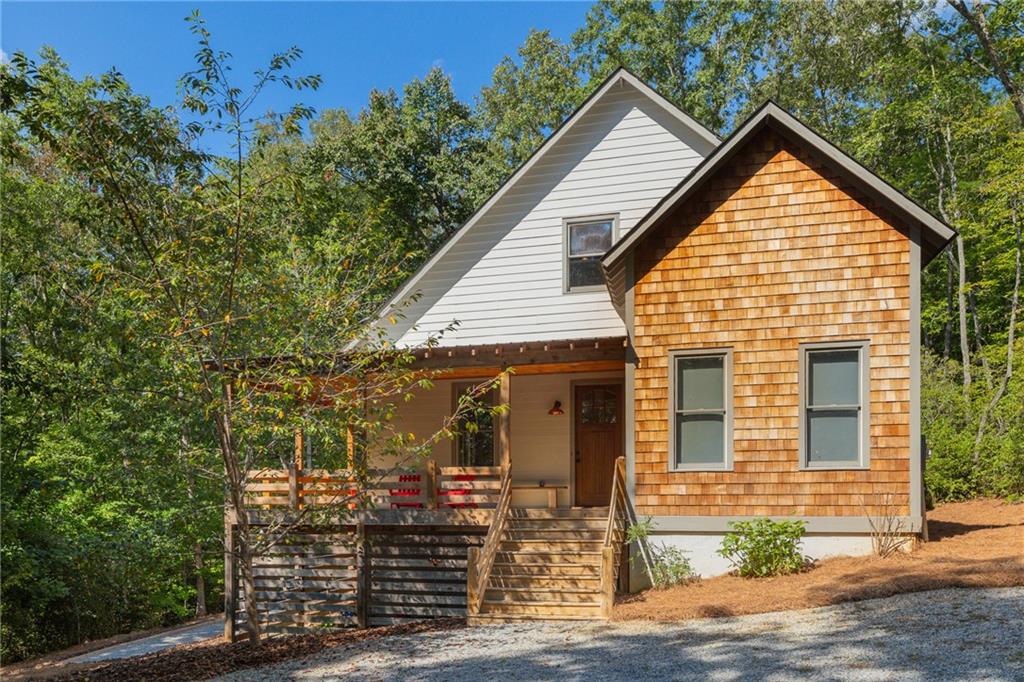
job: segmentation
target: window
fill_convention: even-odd
[[[613,216],[602,217],[566,221],[567,260],[565,281],[567,291],[585,290],[604,286],[604,279],[600,259],[612,246],[617,218]]]
[[[579,391],[583,395],[579,408],[579,422],[583,424],[606,425],[612,425],[618,423],[619,408],[618,401],[619,391],[588,387],[587,390]]]
[[[477,410],[468,410],[459,420],[455,442],[455,458],[456,466],[470,467],[475,466],[494,466],[496,444],[493,415],[482,407]],[[453,399],[453,410],[459,399],[463,394],[475,388],[478,384],[455,384]],[[488,395],[478,400],[478,403],[492,406],[497,404],[497,390],[492,390]]]
[[[722,351],[675,352],[670,355],[670,422],[669,427],[672,453],[671,468],[678,470],[729,470],[732,465],[731,387],[732,381],[731,350]]]
[[[867,466],[868,424],[868,342],[838,344],[802,344],[801,349],[801,441],[802,463],[805,468],[861,468]]]

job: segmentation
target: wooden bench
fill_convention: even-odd
[[[511,490],[531,490],[546,491],[548,495],[548,509],[556,509],[558,506],[558,500],[557,495],[559,490],[565,490],[568,495],[569,485],[556,485],[520,482],[511,484]]]

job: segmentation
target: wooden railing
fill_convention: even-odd
[[[621,456],[616,459],[613,472],[607,525],[602,552],[601,573],[601,611],[603,617],[610,617],[614,601],[616,584],[626,540],[627,528],[635,519],[626,489],[625,480],[625,459]]]
[[[389,469],[381,468],[358,472],[348,471],[277,469],[264,469],[249,475],[245,489],[246,507],[260,509],[287,508],[297,510],[309,507],[326,507],[335,506],[345,509],[407,509],[494,508],[498,504],[502,482],[502,469],[498,467],[437,467],[433,461],[421,468],[398,467]]]
[[[511,478],[510,465],[506,463],[501,466],[501,475],[498,499],[488,532],[481,548],[471,547],[468,552],[467,561],[467,614],[471,617],[479,613],[490,575],[505,529],[511,500]]]

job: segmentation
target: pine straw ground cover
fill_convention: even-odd
[[[730,575],[712,578],[664,590],[653,590],[620,598],[614,610],[613,619],[670,621],[708,617],[719,617],[815,607],[889,596],[897,594],[953,587],[1004,587],[1024,585],[1024,504],[1011,505],[997,500],[976,500],[941,505],[928,513],[930,540],[913,551],[884,559],[873,557],[840,557],[822,560],[805,572],[772,578],[748,579]]]

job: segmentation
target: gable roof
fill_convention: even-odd
[[[879,201],[910,227],[919,226],[921,231],[921,266],[927,265],[957,234],[951,227],[902,193],[773,102],[769,100],[756,111],[671,192],[649,211],[626,236],[617,243],[602,259],[613,302],[617,308],[621,308],[626,256],[679,205],[695,194],[714,173],[728,162],[761,130],[770,128],[785,137],[808,145],[824,157],[861,191]]]
[[[383,319],[400,304],[414,294],[426,274],[439,263],[450,250],[464,238],[490,209],[496,205],[523,176],[550,150],[613,88],[624,83],[636,89],[691,131],[712,150],[722,142],[716,134],[660,94],[624,67],[619,67],[602,82],[567,119],[552,132],[548,137],[498,188],[442,245],[398,290],[378,312],[378,320]]]

